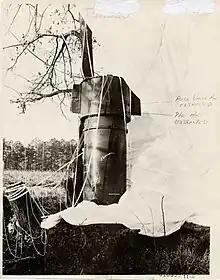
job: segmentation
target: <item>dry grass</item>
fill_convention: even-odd
[[[77,274],[159,274],[209,274],[209,253],[210,235],[209,228],[202,227],[191,224],[185,224],[181,230],[167,237],[157,238],[150,238],[146,236],[142,236],[120,225],[96,225],[76,227],[68,224],[63,221],[47,232],[48,236],[47,254],[44,258],[37,256],[33,259],[15,260],[7,254],[5,254],[6,258],[11,260],[11,262],[4,262],[4,274],[19,274],[23,275],[48,274],[66,274],[70,275]],[[37,198],[49,213],[55,213],[65,206],[65,188],[61,186],[55,189],[51,186],[44,186],[58,183],[62,177],[64,173],[42,172],[4,171],[4,185],[23,180],[30,189],[33,197]],[[35,187],[38,182],[51,175],[53,176],[46,180],[45,185]],[[29,248],[25,248],[28,256]]]
[[[44,180],[43,185],[56,184],[60,181],[63,176],[63,172],[41,171],[28,171],[10,170],[5,170],[4,173],[3,183],[6,185],[11,184],[15,182],[22,181],[26,183],[27,187],[32,187],[38,184],[43,180]]]
[[[64,209],[63,208],[67,198],[66,196],[65,185],[60,183],[65,173],[61,172],[43,171],[45,172],[37,171],[25,171],[9,170],[5,170],[4,173],[3,183],[5,187],[16,182],[23,181],[28,188],[31,195],[40,202],[41,205],[51,214],[52,214]],[[41,180],[43,182],[40,184]]]

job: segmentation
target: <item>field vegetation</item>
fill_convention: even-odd
[[[15,252],[18,245],[15,241],[17,237],[15,233],[7,234],[7,241],[4,233],[3,239],[3,273],[8,275],[17,274],[23,275],[50,274],[68,275],[81,274],[167,274],[188,274],[192,275],[197,274],[209,274],[210,234],[209,228],[194,225],[186,223],[180,230],[169,236],[160,238],[152,238],[145,236],[139,235],[137,231],[133,231],[121,225],[103,225],[73,226],[68,224],[62,220],[58,225],[51,229],[47,230],[47,239],[46,252],[45,256],[39,255],[33,247],[33,241],[27,238],[23,238],[23,249],[22,254],[18,257],[11,255],[10,251]],[[24,181],[30,190],[31,195],[42,205],[49,214],[53,214],[67,207],[67,198],[64,184],[59,184],[63,176],[63,172],[39,171],[26,171],[6,170],[4,173],[4,186],[19,181]],[[34,245],[42,252],[44,246],[41,239],[36,239]],[[5,217],[10,211],[4,204]],[[42,185],[38,183],[47,178]]]

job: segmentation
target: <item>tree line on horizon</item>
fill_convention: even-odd
[[[27,170],[46,171],[50,170],[53,171],[57,170],[64,164],[71,160],[72,156],[77,144],[78,143],[74,140],[67,141],[63,139],[59,140],[53,138],[47,141],[43,141],[35,137],[28,145],[24,145],[19,141],[15,141],[3,139],[3,154],[4,170]]]

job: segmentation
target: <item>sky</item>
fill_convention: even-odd
[[[5,88],[1,100],[1,119],[4,120],[1,124],[1,135],[9,140],[18,140],[27,145],[32,139],[37,138],[44,140],[48,140],[52,138],[69,140],[78,138],[78,125],[79,117],[71,112],[70,111],[70,104],[68,108],[64,108],[65,116],[61,112],[58,101],[45,100],[42,104],[42,102],[35,103],[28,106],[25,114],[21,114],[21,109],[16,107],[18,105],[10,103],[10,99],[13,99],[14,95],[6,88]]]
[[[69,140],[78,138],[78,125],[79,117],[76,115],[70,112],[70,100],[68,100],[66,109],[64,106],[65,118],[60,109],[58,101],[45,100],[44,102],[38,102],[27,107],[27,110],[25,114],[21,114],[21,110],[17,108],[16,104],[11,104],[10,99],[17,99],[17,93],[12,89],[16,89],[26,91],[26,81],[20,77],[31,78],[32,75],[42,70],[41,65],[36,60],[29,56],[24,56],[20,58],[19,62],[13,71],[5,71],[5,68],[11,65],[11,60],[12,56],[9,49],[9,51],[3,53],[3,63],[4,67],[2,75],[1,113],[1,135],[9,140],[18,140],[27,145],[33,138],[39,138],[42,140],[48,140],[52,138],[63,139]],[[21,34],[25,32],[27,25],[27,10],[23,9],[10,29],[16,36],[20,38]],[[6,46],[17,43],[13,36],[5,29],[3,29],[3,46]],[[16,5],[13,10],[11,7],[11,16],[7,17],[6,10],[3,10],[4,27],[9,26],[16,11]],[[48,21],[52,19],[45,18],[45,26],[50,24]],[[46,4],[41,4],[43,10]]]
[[[39,138],[42,140],[48,140],[52,138],[69,140],[78,138],[78,117],[70,112],[66,114],[67,119],[63,116],[61,112],[58,104],[55,104],[48,100],[41,104],[34,104],[29,108],[25,114],[20,114],[20,110],[16,108],[16,105],[12,105],[8,100],[4,104],[3,113],[4,117],[7,121],[2,124],[2,128],[4,137],[9,140],[18,140],[27,145],[31,140],[35,138]]]

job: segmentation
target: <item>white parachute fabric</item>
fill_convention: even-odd
[[[116,204],[108,205],[98,205],[93,202],[84,201],[75,207],[71,207],[63,211],[51,216],[41,223],[43,228],[50,228],[59,222],[61,218],[73,225],[103,224],[110,224],[115,223],[122,224],[131,229],[139,229],[141,234],[157,237],[168,235],[178,230],[182,226],[185,221],[194,221],[198,220],[198,210],[196,213],[195,205],[199,205],[194,201],[200,197],[192,196],[201,185],[198,175],[192,165],[183,154],[179,148],[186,150],[184,145],[179,146],[174,142],[175,136],[180,131],[175,127],[169,129],[165,131],[163,127],[155,123],[152,118],[147,115],[142,117],[136,117],[132,122],[130,126],[130,144],[129,158],[132,163],[131,172],[131,185]],[[205,223],[207,226],[207,218]]]
[[[58,222],[62,218],[67,222],[74,225],[98,223],[121,223],[130,228],[141,229],[140,233],[152,236],[161,236],[170,234],[178,230],[185,221],[193,222],[208,226],[215,225],[218,219],[219,207],[219,188],[220,172],[219,164],[220,152],[219,148],[220,134],[217,120],[220,116],[219,103],[213,103],[212,107],[181,107],[176,100],[177,96],[187,99],[192,100],[194,95],[204,99],[214,95],[219,99],[220,39],[218,26],[220,19],[217,12],[210,15],[200,15],[188,14],[177,16],[162,13],[164,2],[140,1],[140,7],[138,12],[122,19],[112,17],[108,18],[94,16],[91,10],[86,10],[82,2],[81,12],[101,47],[94,48],[95,68],[97,74],[113,74],[123,77],[134,93],[140,98],[142,111],[149,114],[134,119],[128,126],[129,137],[128,168],[128,176],[129,186],[117,204],[106,206],[97,205],[92,202],[84,201],[74,208],[73,207],[51,216],[42,223],[42,227],[50,227]],[[190,114],[199,112],[200,118],[208,120],[208,125],[178,124],[174,125],[176,112],[183,112],[186,118],[190,118]]]

